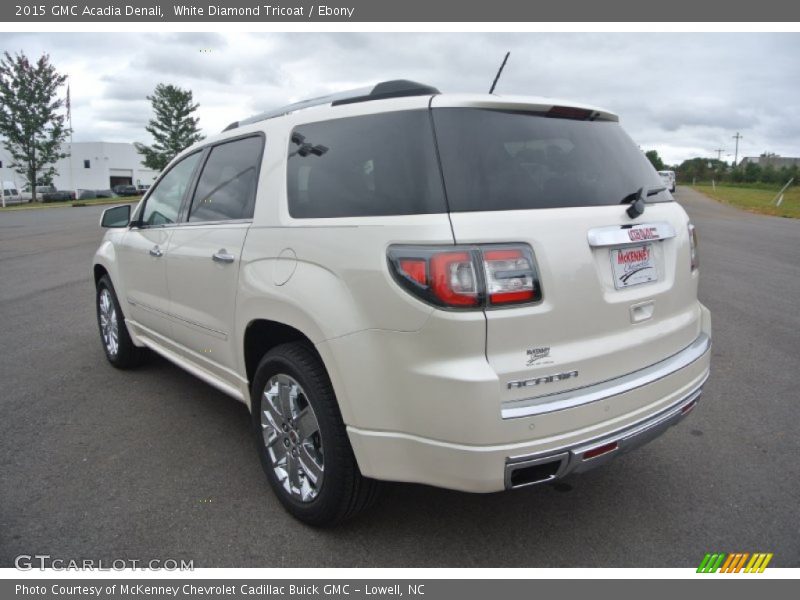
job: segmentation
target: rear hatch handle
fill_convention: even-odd
[[[619,225],[594,228],[588,231],[588,239],[589,245],[596,248],[601,247],[620,246],[640,244],[644,242],[658,241],[676,237],[676,232],[673,226],[667,222],[654,222],[631,225]]]

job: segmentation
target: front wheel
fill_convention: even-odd
[[[97,319],[102,343],[108,361],[114,366],[121,369],[133,368],[142,363],[147,357],[147,349],[135,346],[132,341],[126,326],[122,311],[113,286],[108,276],[104,275],[97,283],[96,296]]]
[[[286,510],[299,520],[314,526],[330,525],[355,516],[373,503],[377,496],[378,482],[362,476],[356,463],[329,378],[317,355],[304,343],[289,343],[278,346],[267,353],[257,368],[253,383],[253,420],[259,456],[271,487]]]

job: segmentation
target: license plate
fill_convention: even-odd
[[[652,243],[616,249],[612,249],[610,253],[614,283],[616,289],[622,289],[641,284],[657,281],[657,272],[654,259]]]

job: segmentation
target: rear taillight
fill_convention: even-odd
[[[688,226],[688,230],[690,246],[690,267],[692,272],[698,269],[699,265],[698,242],[696,229],[693,224],[689,223]]]
[[[486,248],[482,250],[483,262],[489,303],[494,305],[523,303],[535,300],[536,287],[535,276],[530,247],[511,247],[500,249],[490,249]]]
[[[387,254],[390,269],[394,278],[403,288],[419,298],[433,305],[450,308],[470,309],[524,304],[541,301],[540,285],[531,248],[525,244],[507,244],[501,245],[451,246],[391,246]]]

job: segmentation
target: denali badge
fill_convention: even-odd
[[[511,389],[536,386],[542,384],[555,382],[577,377],[579,374],[577,370],[559,373],[547,376],[524,380],[517,380],[508,382],[507,387]]]
[[[537,361],[543,358],[549,357],[550,353],[550,347],[539,347],[537,348],[531,348],[527,349],[527,361],[526,366],[531,366]]]

